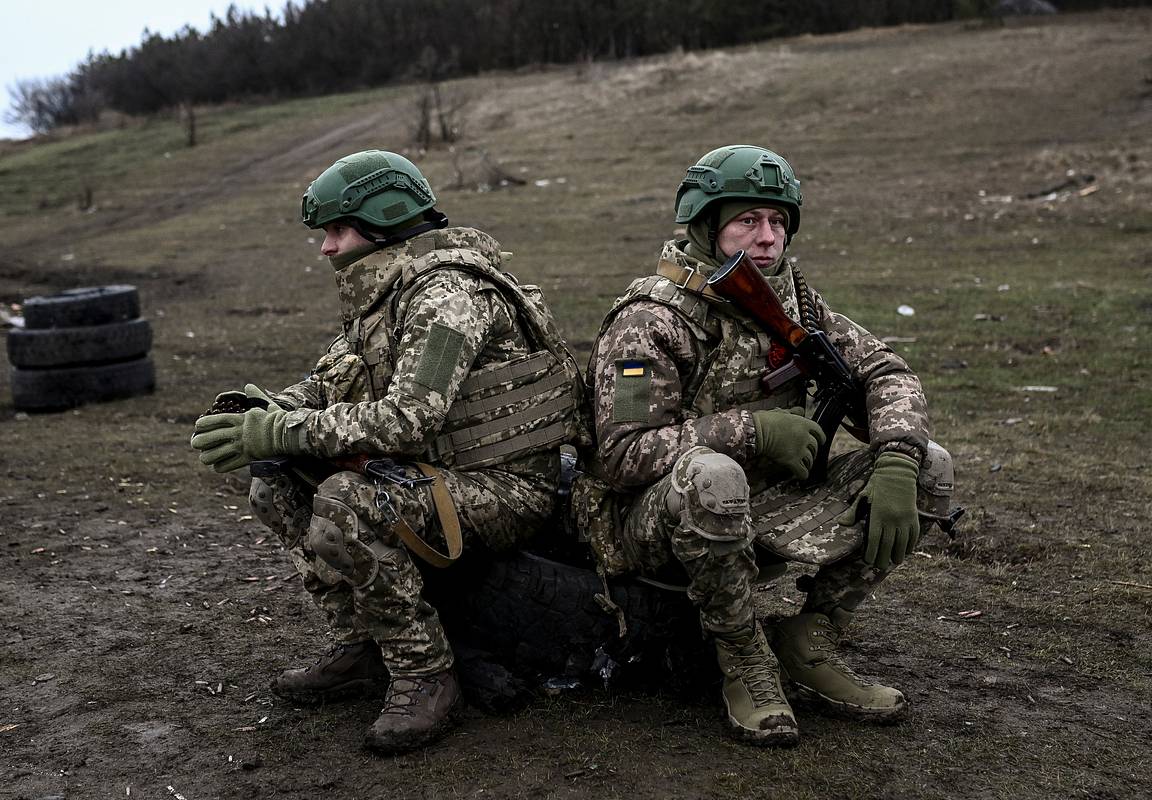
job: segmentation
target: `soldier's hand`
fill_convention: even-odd
[[[233,413],[217,414],[202,417],[196,421],[191,446],[200,452],[199,460],[219,473],[228,472],[242,467],[253,461],[280,455],[299,455],[302,451],[298,432],[286,430],[287,412],[278,409],[271,411],[253,407],[242,414]]]
[[[800,410],[771,409],[751,412],[756,431],[756,454],[785,469],[798,479],[807,478],[820,446],[824,444],[826,437],[819,425],[804,416]]]
[[[919,517],[916,505],[917,480],[919,467],[915,460],[900,453],[885,452],[877,456],[871,478],[848,511],[839,518],[838,522],[843,525],[854,525],[867,502],[869,508],[864,561],[879,570],[887,570],[890,565],[902,563],[906,556],[914,551],[920,535]]]

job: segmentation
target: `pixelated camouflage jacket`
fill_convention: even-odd
[[[400,245],[379,250],[337,271],[344,328],[306,380],[282,390],[274,399],[291,408],[289,427],[303,427],[309,452],[324,457],[366,454],[421,460],[451,468],[478,469],[495,466],[520,474],[539,473],[543,463],[551,473],[559,446],[580,436],[576,409],[582,384],[577,365],[561,340],[540,298],[499,269],[503,258],[495,239],[475,229],[450,228],[420,235]]]
[[[669,473],[677,459],[693,446],[705,445],[747,466],[755,454],[755,429],[750,411],[761,408],[804,406],[807,388],[800,378],[783,385],[770,398],[763,395],[759,379],[771,369],[772,341],[761,329],[729,305],[682,289],[666,278],[654,275],[637,279],[615,303],[603,323],[589,363],[588,383],[592,386],[598,454],[605,477],[621,491],[650,485]],[[929,436],[926,404],[919,380],[904,361],[879,339],[844,316],[832,311],[817,293],[811,292],[816,326],[825,331],[865,389],[870,447],[879,450],[894,450],[922,460]],[[791,317],[800,318],[796,284],[790,271],[767,277]],[[675,240],[665,244],[660,258],[710,275],[714,269],[686,255]]]

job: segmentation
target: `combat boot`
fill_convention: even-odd
[[[783,672],[801,694],[849,716],[877,721],[891,721],[906,712],[908,705],[902,693],[897,689],[870,682],[857,674],[846,664],[837,650],[842,635],[852,618],[851,613],[839,608],[832,610],[832,618],[821,613],[802,613],[781,621],[773,629],[772,646],[779,658]]]
[[[420,748],[438,739],[454,726],[463,701],[458,681],[453,670],[426,676],[393,676],[382,713],[366,734],[364,746],[381,754],[394,754]]]
[[[799,741],[797,722],[781,688],[779,665],[759,625],[754,623],[751,629],[728,635],[716,637],[715,642],[719,665],[724,675],[723,692],[730,732],[736,738],[758,746],[793,746]]]
[[[309,667],[290,669],[283,672],[272,683],[272,692],[286,699],[307,704],[324,702],[357,695],[386,679],[387,670],[383,663],[379,647],[374,640],[366,640],[361,642],[336,645]]]

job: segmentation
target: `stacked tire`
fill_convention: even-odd
[[[24,327],[11,329],[7,337],[13,404],[18,411],[50,411],[67,409],[90,402],[119,399],[152,392],[155,386],[155,368],[149,353],[152,343],[152,331],[148,321],[140,317],[139,294],[134,286],[114,285],[71,289],[57,294],[28,298],[23,303]]]

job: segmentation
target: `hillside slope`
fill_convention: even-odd
[[[1145,764],[1152,725],[1152,573],[1146,542],[1152,495],[1147,432],[1152,388],[1152,10],[1020,20],[1003,27],[910,27],[771,41],[753,47],[459,80],[444,89],[470,98],[458,147],[410,154],[427,172],[453,222],[487,229],[514,253],[513,272],[542,286],[574,348],[586,355],[604,311],[631,279],[651,269],[661,242],[673,234],[672,196],[687,164],[721,143],[759,142],[786,154],[804,182],[804,221],[790,251],[830,304],[894,343],[924,378],[938,438],[957,456],[958,500],[970,513],[956,543],[935,534],[860,613],[848,659],[908,691],[916,713],[894,728],[863,727],[801,711],[801,747],[766,754],[724,740],[715,707],[592,693],[542,701],[510,719],[471,715],[461,731],[427,752],[383,762],[358,751],[359,734],[378,711],[369,704],[298,710],[270,696],[269,676],[324,649],[323,625],[295,590],[288,562],[246,512],[246,483],[202,470],[187,445],[191,422],[217,392],[251,381],[273,389],[298,379],[337,331],[334,283],[315,236],[296,220],[306,183],[338,156],[367,147],[406,150],[416,87],[397,87],[260,107],[203,111],[199,147],[184,149],[179,123],[163,120],[0,149],[0,302],[79,285],[135,283],[156,333],[157,394],[50,415],[14,414],[6,369],[0,376],[0,600],[8,615],[0,651],[0,797],[258,797],[629,797],[962,798],[1137,797],[1152,793]],[[787,613],[799,596],[788,579],[760,594],[764,614]],[[524,185],[492,187],[492,164]]]

